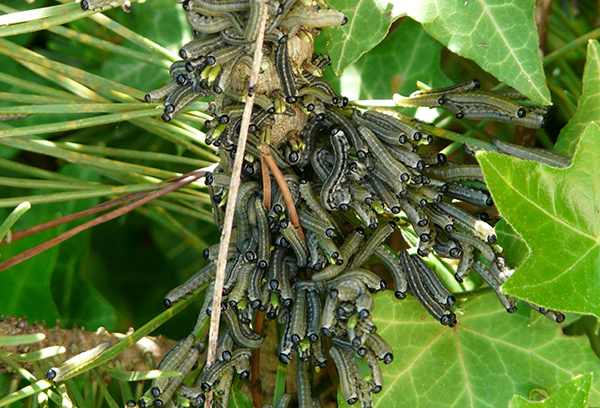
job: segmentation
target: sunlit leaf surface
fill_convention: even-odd
[[[520,396],[514,396],[508,408],[584,408],[588,407],[588,399],[592,382],[592,374],[584,374],[576,377],[564,385],[552,396],[542,401],[530,401]]]
[[[600,366],[588,343],[586,338],[566,337],[562,335],[558,326],[553,330],[529,327],[530,309],[519,303],[519,310],[514,314],[508,314],[498,303],[494,294],[487,294],[459,304],[465,315],[459,315],[456,328],[449,328],[440,324],[429,315],[418,302],[411,297],[398,302],[389,292],[376,296],[376,306],[373,317],[378,329],[378,333],[392,345],[394,352],[394,361],[390,365],[383,367],[384,379],[384,390],[374,398],[377,407],[506,407],[513,394],[528,395],[532,389],[542,389],[551,394],[562,384],[577,374],[600,370]],[[590,404],[598,404],[600,400],[600,387],[596,382],[591,393]]]
[[[583,77],[583,93],[579,100],[577,110],[574,116],[562,130],[558,138],[555,148],[557,152],[568,155],[573,155],[579,139],[580,135],[587,124],[592,121],[600,122],[600,44],[596,41],[589,41],[588,48],[587,61],[585,67]]]
[[[600,149],[600,128],[593,122],[583,132],[571,166],[567,168],[558,168],[488,152],[477,154],[488,185],[498,208],[507,221],[526,242],[531,251],[530,255],[503,287],[505,292],[549,308],[582,313],[590,313],[600,317],[600,221],[600,166],[597,153]]]

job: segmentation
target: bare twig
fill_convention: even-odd
[[[548,30],[550,11],[551,13],[552,0],[536,0],[535,5],[534,16],[536,24],[539,40],[539,47],[542,52],[545,53],[547,41],[547,28]]]
[[[1,263],[0,264],[0,272],[24,261],[48,249],[53,247],[87,229],[111,220],[116,218],[155,199],[189,184],[205,175],[205,170],[196,170],[181,177],[180,180],[164,188],[149,194],[139,200],[121,207],[82,224],[67,231],[19,254]]]
[[[269,211],[271,206],[271,187],[269,170],[262,154],[260,158],[261,162],[261,168],[263,187],[263,203],[267,211]]]
[[[97,205],[88,209],[39,224],[30,227],[13,233],[10,242],[11,243],[37,233],[89,216],[109,209],[126,202],[148,194],[148,191],[131,193]],[[156,189],[160,189],[161,184],[176,182],[186,177],[191,173],[167,180],[159,184],[157,184]],[[7,245],[6,238],[0,241],[0,246]]]
[[[215,282],[214,288],[207,357],[207,367],[213,365],[215,361],[221,309],[222,293],[225,275],[227,259],[227,254],[231,237],[233,221],[239,188],[241,174],[254,100],[254,93],[257,83],[263,54],[262,50],[267,16],[267,8],[265,7],[260,23],[260,29],[255,42],[253,62],[249,80],[249,88],[253,92],[248,92],[243,113],[236,155],[233,167],[222,233],[221,237]],[[206,406],[212,408],[212,399],[209,394]]]
[[[294,203],[288,186],[278,166],[270,153],[270,149],[269,145],[262,141],[259,150],[261,157],[268,166],[276,181],[280,189],[290,216],[290,220],[303,240],[305,240],[305,238]]]

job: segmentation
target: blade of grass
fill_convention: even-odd
[[[58,386],[57,388],[60,394],[61,399],[61,403],[60,403],[62,408],[76,408],[71,399],[67,391],[67,387],[64,383],[59,385]],[[69,380],[64,380],[67,381]]]
[[[6,356],[4,351],[0,350],[0,361],[1,361],[8,366],[13,369],[16,373],[20,374],[23,378],[31,382],[35,382],[37,380],[34,375],[24,368],[12,361]]]
[[[39,392],[35,397],[34,399],[33,397],[34,404],[37,403],[42,408],[49,408],[49,399],[47,393],[43,392]],[[37,408],[37,406],[34,406],[34,408]]]
[[[597,28],[583,35],[575,40],[568,43],[564,46],[559,49],[552,52],[548,54],[544,57],[542,61],[545,66],[556,60],[569,51],[580,46],[584,45],[591,39],[596,39],[600,37],[600,28]]]
[[[28,353],[17,354],[6,352],[2,352],[5,357],[15,361],[24,362],[38,361],[44,359],[50,358],[66,352],[65,347],[61,346],[52,346],[48,347]]]
[[[13,138],[19,136],[26,136],[42,134],[63,132],[90,127],[121,122],[143,117],[154,116],[160,114],[156,109],[146,109],[124,112],[68,121],[31,126],[20,128],[15,128],[8,130],[0,130],[0,138]]]
[[[149,54],[133,50],[127,47],[109,42],[84,33],[81,33],[65,27],[58,26],[49,29],[48,31],[64,37],[75,40],[81,43],[95,47],[95,48],[140,61],[157,66],[161,68],[168,69],[171,64],[168,60],[162,59]]]
[[[199,156],[208,160],[214,163],[218,161],[218,157],[213,153],[209,149],[205,144],[201,147],[190,142],[190,140],[197,141],[199,140],[204,141],[203,133],[196,130],[196,133],[191,133],[179,127],[172,125],[173,121],[168,124],[159,119],[147,118],[141,119],[133,120],[132,123],[164,139],[183,147]],[[198,136],[198,132],[202,137]]]
[[[134,381],[138,381],[159,378],[168,378],[177,377],[181,375],[181,373],[177,371],[163,371],[159,370],[137,371],[128,371],[113,369],[102,365],[101,369],[109,375],[117,380],[129,382]]]
[[[80,11],[81,8],[75,4],[69,4],[68,6],[58,5],[22,11],[4,5],[0,5],[0,11],[8,14],[0,15],[0,26],[3,26],[33,21],[43,19],[54,16],[62,15],[66,12],[79,9]]]
[[[0,100],[19,103],[36,104],[40,105],[43,104],[65,104],[65,99],[47,96],[26,94],[18,93],[0,92]],[[76,101],[80,106],[91,101],[81,100]],[[73,99],[70,99],[68,101],[72,103]]]
[[[179,115],[178,120],[182,122],[191,122],[196,124],[200,124],[203,128],[206,121],[212,119],[212,116],[204,113],[197,110],[187,111]],[[195,108],[192,105],[191,109]]]
[[[20,56],[26,60],[57,71],[62,73],[84,85],[114,99],[116,96],[118,100],[132,101],[127,95],[133,95],[140,100],[144,98],[141,92],[134,89],[72,67],[42,57],[22,47],[17,46],[5,40],[0,40],[0,53],[4,53],[16,57]],[[216,160],[213,154],[199,148],[188,142],[189,139],[200,142],[204,141],[204,134],[194,128],[184,125],[186,129],[154,120],[150,123],[154,125],[147,129],[168,140],[170,140],[185,147],[210,160]],[[148,127],[148,121],[144,122],[137,122],[138,126],[143,127]],[[60,78],[48,78],[54,80],[60,84]],[[157,130],[157,127],[162,127],[166,132]]]
[[[112,397],[105,384],[103,379],[95,369],[91,371],[97,382],[98,383],[100,392],[110,408],[120,408],[118,404],[116,402]]]
[[[171,62],[174,62],[180,59],[179,56],[145,37],[131,30],[117,22],[102,14],[97,14],[90,17],[91,20],[117,34],[123,38],[132,42],[133,43],[138,45]],[[67,2],[70,0],[58,0],[62,2]]]
[[[20,174],[27,175],[32,177],[41,178],[48,180],[58,180],[72,182],[77,183],[81,183],[82,181],[73,177],[72,177],[55,172],[41,169],[31,166],[2,158],[0,158],[0,169],[4,169],[10,172]]]
[[[33,334],[20,335],[4,336],[0,337],[0,346],[16,346],[39,343],[47,337],[42,333],[35,333]]]
[[[178,119],[170,121],[175,125],[188,132],[194,136],[196,141],[205,144],[205,134],[194,127]],[[212,117],[196,110],[195,113],[204,116],[204,122],[208,119],[212,119]],[[203,128],[205,123],[202,123]],[[200,118],[197,119],[201,120]]]
[[[63,401],[60,395],[52,389],[48,389],[47,394],[50,400],[51,400],[57,405],[62,408],[69,408],[72,406],[65,406],[63,405]]]
[[[39,232],[106,210],[122,203],[141,196],[146,192],[137,192],[103,203],[89,209],[40,224],[15,232],[12,236],[10,242],[14,242],[18,240],[33,234]],[[209,246],[167,213],[161,208],[152,208],[147,211],[142,212],[176,234],[180,234],[186,242],[198,248],[203,248]],[[206,221],[212,221],[212,214],[198,206],[196,200],[189,210],[180,205],[164,202],[158,199],[156,205],[162,205],[173,211]],[[204,202],[210,201],[207,197],[202,197]],[[6,244],[6,241],[0,240],[0,245]]]
[[[0,264],[0,271],[4,270],[36,255],[70,238],[87,229],[118,217],[136,208],[192,182],[205,175],[205,170],[197,170],[184,176],[179,180],[134,202],[125,205],[117,209],[82,224],[56,236],[5,261]]]
[[[90,10],[84,12],[78,4],[70,3],[72,4],[52,6],[52,12],[58,10],[59,14],[33,19],[35,11],[40,12],[40,9],[29,11],[30,20],[25,22],[6,26],[0,28],[0,37],[6,37],[20,34],[29,33],[46,29],[53,26],[65,24],[95,14],[95,12]],[[6,8],[0,5],[0,11],[8,12]],[[11,15],[3,16],[5,20],[9,20]]]
[[[80,102],[86,100],[70,93],[47,86],[39,84],[18,78],[5,73],[0,72],[0,81],[9,85],[44,96],[54,97],[61,100],[65,103],[73,101],[77,101]]]
[[[101,95],[110,99],[114,99],[129,102],[134,98],[140,101],[144,99],[145,93],[133,88],[71,66],[52,60],[25,48],[4,39],[0,39],[0,53],[12,58],[19,62],[29,62],[54,71],[67,77],[97,92]]]
[[[175,199],[183,205],[186,205],[194,211],[198,210],[198,203],[210,204],[210,198],[207,193],[191,189],[187,187],[174,192],[169,195],[169,199]],[[95,169],[100,173],[121,184],[127,185],[142,184],[149,182],[157,183],[163,181],[163,180],[148,176],[142,176],[135,174],[128,174],[118,171],[113,171],[106,169]],[[203,184],[198,182],[194,182],[189,184],[200,188],[204,188]]]
[[[163,163],[173,163],[187,165],[191,165],[197,168],[209,166],[214,163],[193,158],[173,155],[164,153],[149,152],[127,149],[112,148],[103,146],[91,146],[69,142],[63,143],[57,142],[56,146],[65,150],[73,151],[107,157],[121,158],[150,161],[157,161]]]
[[[182,206],[175,203],[170,202],[163,200],[156,200],[155,205],[166,209],[175,212],[195,218],[205,222],[214,222],[213,214],[201,208],[188,209]]]
[[[211,163],[218,161],[218,157],[208,149],[211,149],[205,145],[201,147],[189,142],[192,140],[197,142],[204,141],[204,134],[193,128],[184,129],[180,127],[165,123],[160,120],[144,117],[130,120],[129,121],[142,128],[162,138],[180,146],[206,159]],[[71,128],[65,130],[80,129],[100,125],[101,118],[105,118],[109,115],[94,117],[100,122],[96,123],[90,117],[83,122],[85,126],[81,127],[81,122],[73,121],[59,123],[66,124]],[[61,132],[64,130],[56,128],[62,125],[54,124],[50,131],[40,126],[48,126],[46,125],[37,125],[38,127],[30,131],[31,127],[19,128],[21,132],[34,132],[33,134],[47,133],[52,132]],[[109,106],[130,105],[140,110],[131,111],[134,115],[145,107],[149,109],[153,105],[131,104],[92,104]],[[0,125],[0,131],[9,132],[17,132],[14,127],[5,124],[7,128],[3,129]],[[159,116],[160,111],[156,110],[152,111],[147,111]],[[153,116],[149,113],[145,116]],[[41,111],[45,108],[39,108]],[[53,108],[47,108],[48,111]],[[9,134],[10,137],[15,134]],[[116,118],[112,116],[108,118]]]
[[[77,386],[74,380],[70,379],[65,382],[65,390],[75,403],[75,406],[80,407],[85,407],[85,400],[83,397],[83,395]]]
[[[29,140],[11,137],[0,137],[0,144],[53,157],[77,164],[94,168],[99,168],[126,173],[151,176],[165,179],[169,179],[180,175],[173,172],[140,165],[107,159],[67,150],[57,148],[53,142],[44,140]]]
[[[68,91],[69,91],[85,100],[89,100],[93,102],[109,102],[109,100],[103,97],[89,88],[72,79],[68,75],[64,75],[57,72],[46,67],[22,60],[18,60],[16,61],[38,75],[51,81],[56,83]]]
[[[159,207],[147,208],[141,207],[136,210],[143,215],[162,226],[167,230],[181,237],[185,245],[189,245],[194,248],[201,249],[208,247],[208,244],[193,232],[188,229],[168,212]]]
[[[121,393],[122,401],[129,401],[134,399],[134,397],[130,384],[126,383],[127,382],[117,381]],[[117,360],[115,360],[115,365],[117,369],[121,369],[123,368],[121,363]]]
[[[146,193],[144,192],[138,192],[125,195],[109,201],[97,205],[91,208],[72,214],[67,215],[62,217],[29,227],[23,230],[18,231],[13,234],[12,242],[16,241],[39,232],[47,230],[85,217],[91,215],[95,214],[114,207],[125,202],[141,197]],[[0,246],[7,243],[4,241],[0,241]]]
[[[172,183],[155,183],[96,188],[91,188],[84,191],[67,192],[35,195],[11,198],[4,198],[0,199],[0,208],[10,207],[25,200],[33,204],[39,204],[68,201],[121,194],[139,192],[144,192],[157,190]]]
[[[27,211],[31,208],[31,203],[26,201],[20,203],[9,215],[0,226],[0,241],[2,241],[12,227],[21,216]]]
[[[139,103],[87,103],[83,104],[77,103],[73,103],[69,104],[35,105],[4,107],[0,107],[0,113],[20,113],[43,114],[82,113],[80,114],[91,113],[105,113],[124,112],[148,109],[150,105]]]
[[[135,44],[154,53],[159,56],[173,62],[179,60],[178,56],[160,45],[137,33],[131,30],[117,22],[102,14],[99,13],[90,15],[89,19],[102,26],[112,31],[125,39],[130,41]],[[69,4],[71,0],[58,0],[60,3]]]
[[[82,10],[80,4],[61,1],[68,4],[54,6],[21,12],[23,14],[15,19],[10,15],[5,16],[1,21],[9,21],[14,20],[11,25],[0,28],[0,37],[4,37],[44,30],[52,27],[61,25],[94,15],[98,13],[110,10],[119,6],[104,5],[102,10]],[[15,10],[8,7],[0,5],[0,11],[12,14],[10,10]],[[16,20],[23,20],[23,23],[16,23]],[[134,3],[139,0],[128,0]]]
[[[277,365],[276,376],[276,380],[275,384],[274,395],[273,406],[276,406],[281,396],[285,393],[286,387],[287,365],[280,362],[279,361]]]

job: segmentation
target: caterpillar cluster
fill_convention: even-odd
[[[545,117],[548,112],[548,107],[522,107],[516,100],[526,99],[520,93],[512,91],[499,91],[495,92],[479,90],[481,84],[476,78],[450,87],[432,90],[420,90],[413,93],[408,98],[397,97],[396,102],[404,106],[412,106],[417,107],[421,106],[433,108],[437,107],[449,110],[457,119],[492,120],[509,123],[530,128],[537,128],[545,126]]]
[[[180,50],[181,61],[175,62],[170,69],[172,82],[146,95],[147,103],[165,99],[165,108],[161,119],[169,121],[200,97],[215,96],[216,114],[221,122],[230,120],[232,116],[241,116],[241,110],[235,104],[243,101],[245,92],[230,92],[232,79],[240,75],[233,75],[245,65],[250,67],[254,44],[264,8],[268,8],[269,19],[267,24],[263,49],[266,64],[276,69],[281,82],[273,87],[285,95],[270,95],[266,89],[255,90],[258,107],[274,114],[273,100],[280,99],[290,103],[295,103],[298,91],[289,56],[288,39],[294,37],[301,27],[319,27],[343,25],[348,20],[342,13],[332,10],[301,6],[292,9],[296,2],[292,0],[278,1],[250,0],[221,1],[211,0],[192,0],[182,2],[195,38]],[[307,66],[308,71],[318,72],[319,67]]]
[[[231,385],[236,375],[243,379],[249,378],[251,351],[261,347],[265,339],[251,327],[258,310],[284,328],[278,346],[279,360],[286,365],[299,356],[296,375],[299,407],[321,406],[308,385],[311,366],[321,369],[332,360],[340,378],[340,391],[347,403],[370,407],[374,396],[384,388],[379,361],[389,365],[394,358],[390,345],[377,333],[371,314],[374,308],[373,294],[392,284],[398,300],[411,293],[438,322],[451,327],[457,323],[452,309],[455,299],[424,259],[430,254],[458,260],[455,278],[460,282],[474,269],[495,291],[502,305],[510,312],[516,311],[516,301],[499,290],[513,271],[507,267],[491,224],[449,201],[458,200],[484,209],[494,204],[478,166],[450,163],[442,153],[420,151],[434,140],[415,120],[392,111],[362,110],[353,107],[319,76],[330,60],[298,45],[318,27],[341,25],[347,21],[341,13],[294,0],[191,0],[183,2],[195,39],[181,48],[181,59],[170,67],[172,82],[146,95],[146,102],[166,101],[162,119],[168,122],[199,97],[215,96],[214,119],[207,121],[206,142],[219,148],[220,163],[206,178],[217,226],[221,227],[235,158],[243,105],[247,91],[256,95],[235,213],[235,224],[223,291],[222,318],[225,328],[220,332],[216,364],[203,368],[193,386],[182,384],[205,349],[212,297],[207,295],[194,330],[165,357],[158,369],[180,371],[181,377],[156,379],[144,397],[128,406],[200,406],[211,389],[216,406],[227,406]],[[208,283],[207,293],[212,293],[218,245],[203,252],[210,264],[165,296],[166,308]],[[268,16],[263,58],[263,81],[254,89],[246,89],[247,73],[261,15],[267,7]],[[404,250],[394,254],[384,243],[397,227],[414,231],[416,255]],[[262,180],[261,155],[271,155],[288,186],[283,192],[276,179]],[[482,101],[456,102],[453,92],[444,91],[444,104],[472,112],[463,106],[485,106]],[[384,265],[393,279],[388,282],[370,269],[374,262]],[[302,228],[295,227],[285,198],[289,193]],[[565,319],[561,313],[529,305],[557,322]],[[285,394],[276,406],[288,407],[292,396]],[[515,111],[515,118],[534,117],[536,113]],[[359,359],[363,359],[370,372],[365,374],[359,369]]]

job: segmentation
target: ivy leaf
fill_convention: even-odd
[[[433,2],[428,0],[416,0],[412,1],[394,0],[393,16],[406,14],[422,23],[427,32],[454,53],[474,61],[482,68],[536,102],[545,105],[550,105],[550,91],[547,87],[542,62],[538,53],[539,41],[533,15],[535,2],[528,0],[515,0],[504,2],[493,0],[466,1],[442,0]]]
[[[339,9],[347,15],[349,22],[344,26],[326,30],[325,34],[329,40],[329,53],[332,58],[334,72],[338,75],[349,65],[380,42],[385,36],[391,23],[399,17],[406,15],[422,23],[426,31],[434,38],[458,55],[471,59],[482,68],[536,102],[545,105],[551,104],[549,90],[546,84],[542,62],[538,53],[539,40],[533,16],[534,2],[529,0],[513,0],[509,2],[499,2],[495,0],[487,0],[460,2],[453,0],[440,0],[433,2],[429,0],[328,0],[329,7]]]
[[[542,62],[538,54],[539,41],[533,15],[535,2],[526,0],[514,0],[507,2],[499,2],[495,0],[486,0],[462,2],[447,0],[432,2],[423,0],[411,2],[396,0],[397,4],[410,16],[423,24],[426,31],[456,54],[475,61],[480,67],[519,91],[536,102],[545,105],[551,105],[550,93],[547,87]]]
[[[498,243],[503,249],[505,254],[505,258],[509,267],[515,268],[522,264],[529,255],[530,251],[525,242],[511,226],[507,223],[505,219],[501,219],[495,226],[494,229],[497,235]]]
[[[520,303],[517,313],[509,314],[499,305],[495,295],[491,293],[472,298],[460,305],[465,314],[458,317],[458,325],[452,329],[441,325],[430,316],[413,297],[398,302],[391,294],[384,293],[375,297],[376,308],[372,315],[379,334],[390,343],[394,352],[394,360],[392,364],[382,367],[384,378],[384,387],[382,392],[374,397],[375,407],[393,407],[402,401],[401,406],[447,408],[451,407],[472,408],[506,407],[513,394],[528,395],[532,389],[542,389],[552,393],[575,375],[600,370],[600,364],[591,349],[586,337],[565,337],[558,326],[553,330],[528,327],[530,309]],[[594,383],[589,401],[591,405],[600,403],[600,384]]]
[[[588,399],[590,392],[592,381],[592,374],[584,374],[574,378],[564,385],[550,398],[540,401],[529,401],[522,397],[517,395],[514,396],[510,403],[509,408],[584,408],[588,407]]]
[[[359,94],[357,99],[390,99],[394,93],[408,95],[417,89],[416,81],[421,81],[435,88],[439,88],[451,85],[451,81],[447,78],[441,69],[441,57],[442,45],[427,34],[420,24],[410,19],[406,19],[403,23],[396,27],[386,39],[362,57],[352,67],[361,77]],[[343,94],[351,97],[350,93],[343,89]],[[407,42],[407,37],[412,40]]]
[[[336,27],[325,30],[324,33],[328,40],[328,52],[332,60],[332,67],[336,75],[340,75],[346,67],[358,60],[361,56],[381,42],[386,36],[392,21],[383,10],[379,9],[374,0],[327,0],[328,8],[339,10],[348,17],[348,23],[341,27]]]
[[[54,323],[60,316],[50,290],[52,274],[57,261],[59,247],[53,247],[36,256],[10,268],[0,273],[0,288],[3,288],[3,294],[0,298],[0,315],[17,316],[27,316],[29,322],[46,320],[49,324]],[[45,241],[55,235],[52,230],[47,230],[15,242],[3,247],[0,254],[3,261]],[[54,209],[49,206],[34,206],[15,223],[14,232],[55,218]]]
[[[236,387],[232,387],[232,391],[231,396],[229,403],[229,408],[252,408],[253,406],[252,402],[248,398],[241,390]]]
[[[90,263],[91,230],[87,230],[60,244],[58,257],[52,273],[51,286],[52,293],[60,315],[60,320],[62,327],[70,327],[77,325],[85,328],[89,331],[93,331],[102,326],[110,331],[114,329],[116,322],[116,310],[101,294],[88,279],[90,272],[90,266],[99,269],[100,265]],[[49,208],[54,208],[57,213],[72,214],[92,207],[100,202],[99,198],[84,199],[66,202],[49,204]],[[67,164],[60,169],[60,173],[81,180],[100,182],[100,175],[91,169],[71,164]],[[60,231],[66,230],[66,226],[61,226]]]
[[[582,134],[571,166],[567,168],[555,168],[539,163],[526,161],[490,152],[481,152],[478,156],[486,181],[499,210],[506,220],[526,242],[532,253],[503,286],[504,292],[548,308],[600,316],[600,213],[600,166],[597,155],[600,150],[600,129],[596,123],[591,123]]]
[[[587,124],[593,121],[600,122],[600,44],[594,40],[590,40],[588,44],[587,53],[587,59],[582,79],[583,87],[583,91],[578,103],[578,107],[576,112],[569,122],[561,131],[554,149],[560,153],[572,156],[575,150],[580,135]]]

